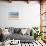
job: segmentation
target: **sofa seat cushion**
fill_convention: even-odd
[[[35,39],[33,38],[35,37],[27,35],[23,35],[15,33],[15,34],[9,36],[10,39],[13,40],[11,39],[20,40],[22,43],[24,39],[25,43],[26,41],[29,42],[30,42]]]

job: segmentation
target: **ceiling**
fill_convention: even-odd
[[[41,1],[39,0],[11,0],[14,1]],[[0,0],[3,1],[10,1],[8,0]]]
[[[37,1],[42,2],[44,0],[0,0],[3,1],[10,1],[8,2],[15,1],[28,1],[26,2],[31,1]]]

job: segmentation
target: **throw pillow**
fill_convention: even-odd
[[[12,33],[13,35],[14,33],[14,27],[9,27],[8,32]]]
[[[24,35],[27,31],[27,29],[21,29],[21,33]]]
[[[14,31],[14,33],[18,33],[22,30],[19,28],[15,28]]]

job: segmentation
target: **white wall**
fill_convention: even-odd
[[[30,2],[28,5],[26,2],[22,2],[18,1],[20,2],[14,1],[12,3],[4,2],[0,1],[0,26],[6,26],[19,27],[29,27],[36,26],[40,26],[40,4],[39,3],[34,1],[35,2]],[[20,18],[16,19],[11,20],[13,19],[9,19],[8,15],[9,17],[9,12],[15,12],[18,11],[19,13],[19,17]]]

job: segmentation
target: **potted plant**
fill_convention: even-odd
[[[38,32],[38,27],[33,27],[32,27],[34,31],[35,29],[34,37],[34,39],[35,41],[38,36],[39,30]]]

